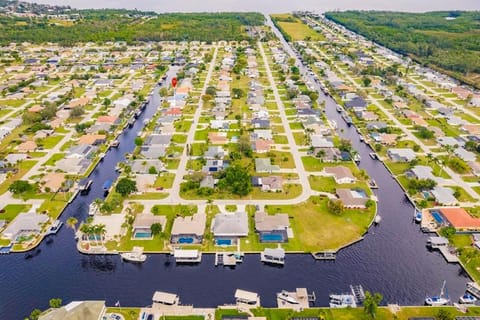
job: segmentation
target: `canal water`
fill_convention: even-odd
[[[427,238],[412,221],[413,207],[406,199],[400,187],[390,175],[381,162],[373,160],[368,156],[371,148],[360,142],[354,127],[348,127],[335,110],[335,102],[329,98],[322,96],[326,101],[326,114],[337,122],[341,136],[351,139],[354,147],[362,157],[360,164],[378,184],[379,212],[383,219],[379,226],[371,228],[365,240],[341,251],[334,262],[314,261],[310,255],[296,254],[288,255],[284,268],[266,266],[261,263],[258,255],[247,255],[244,262],[234,269],[214,267],[214,255],[204,255],[201,264],[194,266],[177,266],[168,255],[150,255],[144,264],[138,265],[122,262],[119,256],[90,256],[77,253],[73,231],[65,226],[60,230],[51,244],[42,243],[40,254],[29,260],[24,260],[24,254],[12,254],[0,257],[0,320],[23,319],[34,308],[47,309],[49,299],[59,297],[65,302],[76,300],[101,299],[111,306],[118,300],[122,306],[145,306],[150,304],[154,291],[161,290],[179,294],[182,303],[203,307],[211,307],[234,302],[233,296],[236,288],[259,292],[263,306],[275,307],[275,293],[283,289],[291,290],[297,287],[305,287],[317,294],[316,306],[328,306],[328,294],[349,291],[349,284],[362,284],[364,289],[384,294],[384,303],[422,304],[426,294],[437,294],[445,279],[452,300],[456,300],[463,292],[468,279],[458,265],[447,264],[438,253],[427,251],[425,244]],[[133,126],[121,135],[119,148],[110,150],[92,174],[94,183],[88,196],[78,196],[66,209],[61,218],[64,222],[71,215],[82,221],[88,216],[88,204],[103,194],[102,183],[118,176],[114,169],[118,162],[124,160],[124,155],[134,149],[134,139],[143,126],[143,120],[152,117],[160,104],[159,95],[155,94],[146,109]]]

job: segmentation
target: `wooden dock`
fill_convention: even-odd
[[[438,249],[444,257],[448,263],[458,263],[460,262],[458,257],[456,254],[452,253],[450,248],[447,246],[443,247],[439,247]]]
[[[239,263],[243,262],[244,254],[240,252],[216,252],[215,255],[215,266],[221,265],[226,266],[236,266],[238,262]]]

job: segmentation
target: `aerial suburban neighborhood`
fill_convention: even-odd
[[[27,298],[27,309],[20,311],[20,304],[0,310],[0,318],[40,320],[77,319],[479,319],[480,309],[474,306],[480,295],[480,93],[477,81],[421,61],[414,56],[390,49],[349,25],[348,13],[299,11],[286,14],[158,14],[133,10],[76,10],[69,7],[8,1],[1,5],[0,18],[19,27],[6,27],[0,41],[0,259],[9,271],[4,290],[14,285],[10,271],[32,278],[22,291],[8,301],[19,301],[31,284],[43,300]],[[198,28],[213,28],[209,19],[223,19],[234,26],[214,36],[198,36],[193,26],[191,35],[170,34],[177,24],[183,27],[185,18]],[[63,33],[89,21],[116,27],[92,36],[78,32],[65,38]],[[58,288],[50,268],[71,268],[73,288]],[[57,42],[44,29],[59,30]],[[23,31],[30,29],[43,40],[38,41]],[[453,22],[458,16],[449,15],[440,19]],[[44,21],[40,27],[24,21]]]

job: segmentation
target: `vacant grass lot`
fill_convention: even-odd
[[[273,19],[277,18],[282,19],[292,19],[296,21],[293,22],[278,21],[278,25],[284,30],[284,32],[291,36],[293,41],[300,41],[309,39],[313,41],[320,41],[325,39],[322,34],[318,33],[309,27],[298,19],[289,14],[278,14],[276,15],[272,15]]]

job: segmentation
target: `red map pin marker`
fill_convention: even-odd
[[[173,77],[171,81],[172,87],[174,87],[175,88],[177,84],[177,78],[175,77]]]

